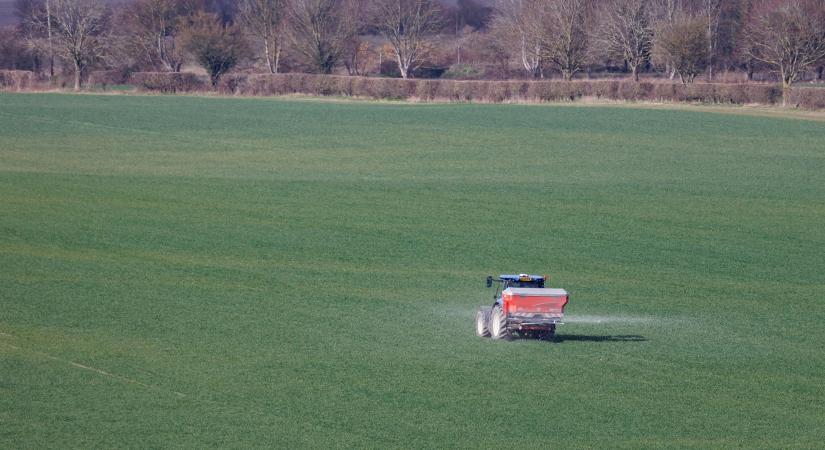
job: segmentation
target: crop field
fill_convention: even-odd
[[[815,448],[825,440],[825,122],[709,111],[597,106],[419,104],[125,95],[0,94],[0,448],[184,447],[561,448],[590,447]],[[572,292],[567,319],[554,341],[491,341],[474,336],[473,315],[493,294],[483,286],[486,275],[511,272],[548,273],[551,285]]]

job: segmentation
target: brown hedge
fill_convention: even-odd
[[[30,71],[12,70],[0,70],[0,89],[5,90],[22,90],[31,89],[33,86],[35,81],[35,77],[34,73]]]
[[[814,110],[819,109],[825,109],[825,88],[804,87],[800,88],[795,88],[791,90],[788,100],[788,105],[804,109]]]
[[[91,86],[100,85],[114,85],[127,84],[130,79],[130,73],[124,70],[106,70],[104,71],[94,71],[89,74],[87,84]]]
[[[133,85],[140,90],[152,92],[172,93],[176,93],[200,91],[205,91],[209,89],[209,83],[208,78],[191,73],[146,72],[138,72],[130,75],[128,79],[129,83]]]
[[[352,77],[345,76],[290,73],[286,74],[235,74],[224,76],[216,89],[221,93],[228,95],[262,96],[299,94],[317,96],[347,96],[382,99],[433,101],[484,102],[566,102],[589,98],[622,101],[670,101],[744,105],[749,104],[782,104],[782,90],[778,85],[703,83],[686,84],[654,81],[637,81],[617,79],[564,81],[556,80],[526,81],[469,81],[434,79],[408,80],[393,78]],[[165,92],[186,92],[211,90],[207,79],[193,74],[155,73],[136,73],[131,76],[131,82],[143,90]],[[791,91],[789,104],[808,109],[825,109],[823,89],[796,88]]]

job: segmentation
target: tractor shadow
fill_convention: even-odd
[[[644,336],[638,335],[570,335],[556,334],[555,336],[547,340],[547,342],[555,343],[572,342],[643,342],[648,340]]]

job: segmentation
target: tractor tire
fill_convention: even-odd
[[[501,306],[497,305],[492,309],[489,328],[490,329],[491,337],[498,340],[505,340],[510,339],[510,332],[506,326],[506,317]]]
[[[489,307],[483,307],[479,309],[476,315],[476,332],[477,336],[482,337],[490,337],[490,332],[489,328],[490,324],[491,310]]]

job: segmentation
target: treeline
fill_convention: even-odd
[[[108,70],[126,74],[134,72],[180,72],[190,65],[201,66],[214,86],[230,71],[249,73],[305,72],[322,74],[377,75],[388,77],[474,79],[557,78],[561,79],[627,77],[639,82],[640,76],[666,78],[688,84],[700,78],[709,81],[779,80],[786,87],[801,79],[823,79],[825,68],[825,0],[492,0],[460,0],[450,4],[434,0],[138,0],[110,4],[97,0],[16,0],[19,25],[0,31],[0,68],[34,71],[39,77],[70,77],[76,90],[93,70]]]

